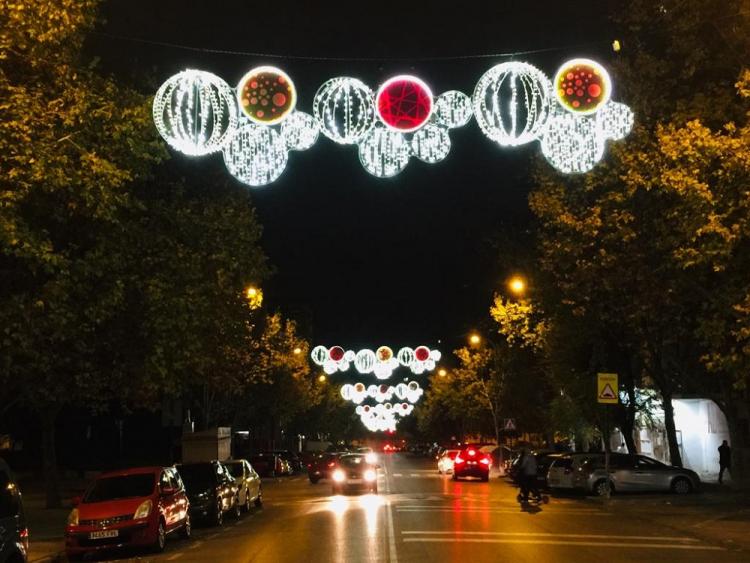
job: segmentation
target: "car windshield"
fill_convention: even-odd
[[[138,474],[109,477],[97,479],[84,496],[83,503],[91,503],[123,499],[149,496],[153,493],[155,484],[155,477],[153,473]]]
[[[347,455],[341,457],[339,462],[343,467],[350,468],[358,468],[366,465],[365,456],[359,455]]]
[[[188,491],[206,489],[214,484],[214,474],[213,467],[209,464],[193,464],[189,465],[183,465],[179,467],[179,472]]]
[[[225,463],[226,466],[229,472],[233,477],[240,478],[244,477],[243,467],[243,463]]]

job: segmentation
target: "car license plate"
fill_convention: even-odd
[[[103,530],[99,531],[96,531],[89,533],[89,539],[98,539],[118,537],[120,531],[116,530]]]
[[[471,465],[475,465],[478,463],[475,461],[469,461],[468,464]]]
[[[354,478],[352,479],[348,479],[347,483],[348,482],[350,484],[359,484],[363,483],[363,479],[358,478]]]

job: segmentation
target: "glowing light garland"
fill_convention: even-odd
[[[341,397],[357,405],[355,411],[365,426],[372,431],[383,431],[394,430],[400,417],[408,416],[413,412],[415,403],[421,398],[423,391],[417,382],[412,381],[407,384],[402,383],[395,387],[382,385],[378,386],[372,385],[366,389],[364,383],[348,384],[341,387]],[[378,403],[374,405],[362,404],[368,397],[375,398]],[[394,393],[400,401],[394,404],[390,402]]]
[[[167,80],[158,90],[153,101],[152,111],[154,122],[160,134],[170,146],[183,153],[192,156],[200,156],[219,151],[236,129],[238,111],[231,88],[219,77],[208,72],[195,70],[185,70]]]
[[[407,367],[415,376],[434,369],[441,356],[440,351],[430,349],[426,346],[420,346],[415,349],[403,346],[396,355],[389,346],[381,346],[375,351],[368,349],[363,349],[356,352],[350,350],[346,352],[340,345],[329,348],[322,346],[315,346],[311,352],[312,361],[330,375],[340,371],[348,371],[352,362],[357,371],[363,375],[372,374],[380,380],[388,379],[399,366]]]
[[[296,110],[297,92],[292,80],[281,68],[260,66],[245,74],[234,92],[221,78],[204,71],[186,70],[168,79],[157,91],[153,106],[153,118],[158,131],[171,147],[193,157],[222,151],[228,171],[240,181],[251,186],[263,186],[278,179],[286,167],[289,150],[307,150],[315,144],[320,132],[336,143],[357,145],[361,164],[370,173],[379,178],[392,177],[404,170],[412,156],[430,165],[444,160],[451,150],[450,129],[465,125],[474,115],[483,134],[501,146],[516,146],[539,140],[546,160],[559,171],[568,174],[588,172],[602,158],[607,140],[621,140],[633,129],[634,115],[626,105],[611,101],[612,81],[604,66],[588,59],[574,59],[561,65],[552,82],[537,68],[524,62],[506,62],[489,69],[479,80],[471,97],[453,89],[434,98],[428,86],[416,76],[400,75],[383,82],[375,95],[370,87],[356,78],[338,77],[326,81],[315,94],[312,115]],[[357,362],[358,370],[368,369],[380,377],[389,377],[389,371],[365,354]]]

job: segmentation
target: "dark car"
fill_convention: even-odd
[[[334,453],[320,453],[307,464],[308,477],[311,483],[316,484],[322,479],[330,479],[331,474],[336,464],[336,462],[340,454]]]
[[[492,459],[490,455],[482,451],[476,446],[467,446],[458,453],[454,459],[453,466],[453,480],[458,480],[464,477],[475,477],[479,478],[483,481],[489,481],[489,472]]]
[[[238,484],[238,494],[241,507],[248,513],[252,504],[258,507],[262,506],[262,489],[260,477],[247,460],[240,459],[225,462],[225,465]]]
[[[0,459],[0,562],[17,563],[23,563],[27,562],[28,544],[28,534],[20,491],[9,468],[4,460]]]
[[[269,452],[262,452],[250,457],[249,461],[256,471],[261,477],[273,477],[284,473],[284,464],[282,459],[277,454]]]
[[[179,464],[177,468],[184,482],[190,504],[191,513],[194,519],[208,520],[215,525],[222,526],[225,513],[230,513],[235,517],[239,517],[241,508],[238,496],[238,485],[226,467],[218,461]]]
[[[168,533],[179,532],[185,539],[191,536],[190,506],[182,483],[176,470],[170,467],[140,467],[102,473],[87,488],[82,497],[74,500],[75,507],[71,510],[65,530],[65,550],[69,559],[77,559],[88,553],[127,547],[148,547],[158,552],[164,549]]]
[[[332,488],[333,494],[341,494],[345,492],[361,490],[377,493],[377,470],[376,466],[368,462],[366,456],[361,454],[344,454],[337,459],[336,464],[331,473],[333,484]]]
[[[288,463],[290,467],[293,472],[297,472],[302,471],[303,466],[299,456],[295,453],[288,450],[274,450],[269,453],[273,453],[279,456]]]

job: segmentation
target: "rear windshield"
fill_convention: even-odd
[[[238,478],[242,478],[244,476],[243,465],[242,463],[224,463],[231,475]]]
[[[364,456],[355,455],[350,455],[348,456],[342,456],[340,459],[340,464],[345,467],[351,468],[355,468],[360,467],[366,463]]]
[[[155,477],[153,473],[146,473],[130,475],[110,477],[97,479],[84,496],[83,503],[91,503],[122,499],[150,496],[153,493],[155,484]]]
[[[553,463],[552,467],[566,469],[572,468],[573,460],[569,457],[565,457],[561,458],[557,458]]]
[[[189,490],[203,489],[214,485],[215,481],[215,474],[212,464],[192,464],[190,465],[183,465],[178,468],[179,472],[186,487]]]

